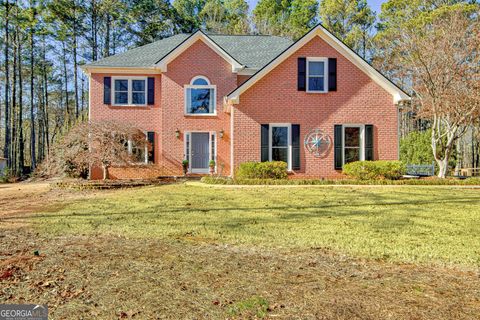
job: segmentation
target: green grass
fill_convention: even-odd
[[[363,257],[405,262],[444,263],[480,265],[480,191],[474,189],[443,187],[386,186],[368,187],[357,186],[293,187],[284,186],[239,187],[206,186],[200,185],[171,185],[117,191],[99,195],[95,200],[70,203],[64,207],[31,216],[35,226],[47,232],[55,234],[118,234],[136,238],[157,237],[161,238],[281,248],[327,248],[340,253]]]

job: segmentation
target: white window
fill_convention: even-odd
[[[146,134],[145,133],[145,138],[147,142],[144,146],[137,146],[133,140],[127,140],[126,147],[128,151],[129,154],[132,155],[134,164],[135,163],[142,164],[147,164],[149,163],[148,158],[149,152],[148,148],[148,139]]]
[[[364,160],[364,125],[343,125],[343,154],[344,164],[351,162]]]
[[[120,106],[142,106],[146,105],[147,101],[147,78],[143,77],[112,77],[113,83],[112,97],[113,105]]]
[[[283,161],[287,163],[288,170],[291,170],[292,158],[291,128],[291,124],[270,124],[269,137],[269,161]]]
[[[327,82],[328,58],[307,58],[307,92],[318,93],[324,93],[328,91]]]
[[[190,115],[216,115],[216,86],[210,84],[210,81],[205,77],[199,76],[192,79],[190,85],[185,86],[185,114]]]

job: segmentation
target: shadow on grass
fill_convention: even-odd
[[[414,210],[416,212],[424,210],[426,205],[457,204],[480,204],[480,196],[459,199],[458,197],[443,198],[426,202],[421,200],[407,201],[383,202],[379,201],[356,203],[352,203],[342,199],[333,204],[300,206],[298,205],[284,205],[256,207],[215,207],[205,208],[185,206],[186,207],[163,207],[157,206],[149,208],[149,211],[137,212],[129,212],[123,211],[99,213],[95,212],[91,213],[79,212],[81,209],[71,213],[66,214],[62,213],[51,213],[54,211],[47,208],[48,214],[34,214],[27,216],[24,215],[20,216],[14,215],[0,218],[1,221],[20,219],[34,219],[80,217],[102,217],[128,215],[136,215],[140,216],[183,213],[187,214],[191,213],[230,212],[240,211],[247,212],[268,212],[289,213],[280,216],[281,219],[295,219],[315,216],[315,215],[338,216],[355,216],[374,213],[381,213],[380,207],[411,206],[417,206]],[[57,209],[68,209],[68,206],[61,206],[54,208]],[[360,208],[365,207],[365,210],[351,210],[351,208]],[[327,210],[336,208],[343,209],[337,211]],[[118,209],[112,206],[111,210]],[[377,208],[372,210],[372,206]],[[297,210],[301,212],[292,212]],[[377,197],[381,199],[385,197]]]

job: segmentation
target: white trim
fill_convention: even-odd
[[[360,130],[360,142],[359,151],[360,149],[359,161],[365,161],[365,125],[363,124],[343,124],[342,127],[342,161],[344,166],[345,164],[345,128],[359,128]]]
[[[91,110],[92,102],[91,95],[92,89],[91,82],[92,84],[92,79],[89,75],[88,80],[88,109],[88,120],[90,123],[91,119]]]
[[[112,106],[119,107],[143,107],[148,105],[148,78],[141,76],[112,76],[111,91],[111,98]],[[128,87],[127,92],[128,100],[127,104],[119,104],[115,103],[115,80],[128,80]],[[132,80],[143,80],[145,83],[145,104],[133,104],[132,101],[133,94],[132,85]]]
[[[191,81],[189,85],[184,85],[184,116],[192,116],[196,117],[201,116],[217,116],[217,86],[211,84],[208,78],[200,75],[201,76],[195,76]],[[188,109],[190,101],[188,98],[188,89],[213,89],[213,97],[210,98],[213,102],[213,113],[188,113]],[[207,81],[208,85],[193,85],[194,81],[198,79],[203,79]]]
[[[239,70],[237,71],[237,75],[253,75],[261,69],[257,68],[245,68],[241,70]]]
[[[145,146],[144,149],[144,161],[140,162],[134,162],[131,164],[136,165],[145,165],[149,164],[148,157],[148,145]],[[130,139],[128,139],[127,142],[128,153],[131,155],[133,152],[133,141]],[[148,131],[142,131],[144,130],[140,131],[145,135],[145,139],[147,142],[147,144],[148,144]]]
[[[184,131],[184,161],[187,157],[187,136],[189,136],[189,147],[188,151],[189,157],[189,162],[188,173],[195,173],[204,174],[209,173],[209,164],[206,169],[200,168],[196,169],[192,168],[192,133],[209,133],[208,161],[213,160],[215,161],[215,172],[217,172],[217,158],[218,150],[217,131],[198,130],[193,131]],[[212,155],[212,135],[214,135],[215,154]]]
[[[202,75],[198,75],[198,76],[193,77],[190,82],[191,87],[192,86],[195,86],[194,83],[196,80],[201,79],[205,80],[207,83],[207,85],[211,85],[211,83],[209,79],[208,78],[208,77]],[[204,86],[202,85],[201,85],[199,86]]]
[[[230,163],[230,177],[234,178],[234,108],[232,105],[231,109],[230,118],[231,116],[230,123],[230,158],[231,156]]]
[[[290,123],[270,123],[269,126],[269,161],[272,161],[272,132],[273,132],[272,128],[275,127],[286,127],[287,129],[288,141],[287,152],[287,169],[288,171],[292,171],[292,136],[291,132],[292,132]]]
[[[157,67],[163,72],[166,72],[168,64],[176,58],[193,44],[199,40],[203,42],[208,46],[226,61],[231,64],[232,68],[232,72],[236,73],[237,72],[245,67],[238,62],[224,50],[214,42],[206,35],[202,31],[197,31],[159,61],[154,65]]]
[[[306,60],[306,92],[308,93],[312,93],[316,94],[321,93],[327,93],[328,91],[328,58],[324,57],[308,57]],[[324,81],[324,90],[321,91],[317,90],[309,90],[309,83],[310,79],[309,70],[309,63],[311,62],[323,62],[324,64],[324,75],[323,73]]]
[[[334,36],[321,25],[318,25],[267,65],[261,70],[230,94],[227,96],[228,100],[235,104],[238,104],[240,100],[240,95],[247,90],[267,74],[315,37],[318,36],[324,40],[346,58],[358,67],[374,81],[392,95],[394,104],[395,104],[402,100],[410,100],[410,97],[397,87],[365,61]]]
[[[97,66],[80,66],[81,69],[85,74],[90,76],[93,73],[101,73],[122,74],[161,74],[161,70],[159,68],[153,67],[119,67]]]

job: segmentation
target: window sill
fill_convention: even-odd
[[[214,117],[219,116],[216,113],[214,114],[184,114],[184,116],[189,117]]]
[[[325,94],[329,92],[327,91],[306,91],[306,93],[311,94]]]
[[[136,105],[132,104],[122,105],[118,105],[112,104],[109,106],[114,107],[136,107],[141,108],[152,107],[152,105],[146,105],[148,104],[142,105]]]

